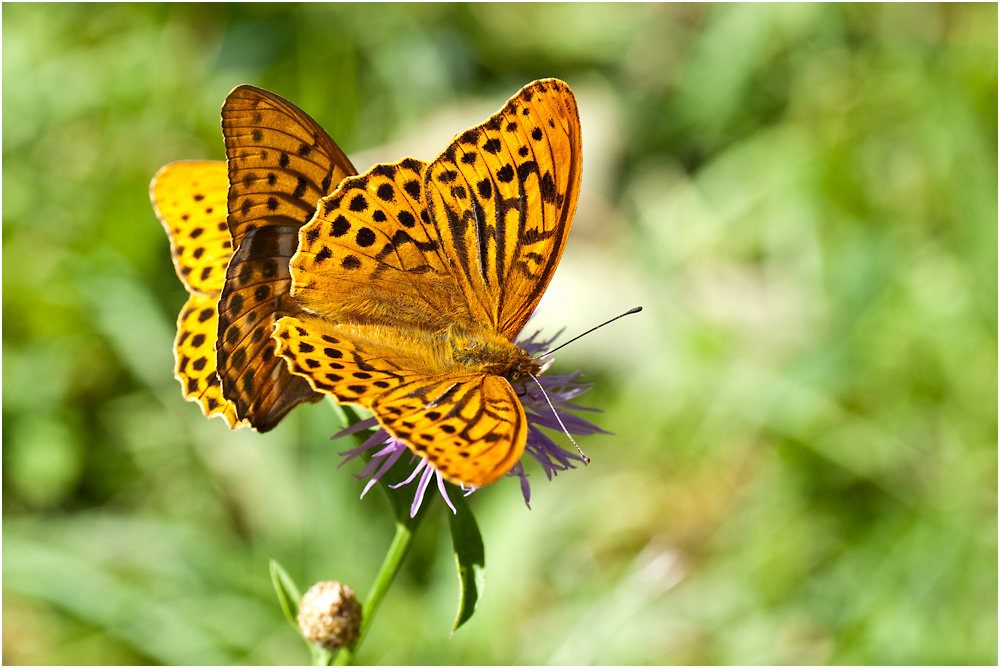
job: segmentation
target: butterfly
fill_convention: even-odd
[[[169,236],[175,269],[190,296],[180,313],[175,344],[175,373],[188,400],[198,401],[207,416],[222,415],[231,429],[247,425],[260,432],[271,430],[298,403],[322,399],[305,380],[289,373],[284,360],[276,356],[272,330],[277,318],[302,312],[290,295],[289,260],[297,248],[299,228],[312,218],[320,198],[331,193],[343,178],[357,173],[350,161],[321,127],[302,110],[279,96],[254,86],[241,85],[228,94],[221,113],[228,161],[187,161],[168,164],[155,175],[150,190],[154,208]]]
[[[299,246],[291,261],[291,295],[303,312],[278,317],[273,336],[290,372],[340,403],[358,405],[370,411],[385,430],[431,464],[451,483],[478,487],[499,479],[521,458],[529,428],[518,394],[527,391],[526,380],[542,371],[537,362],[511,342],[530,317],[557,268],[576,210],[582,167],[581,132],[576,100],[566,83],[547,78],[525,86],[484,123],[459,134],[430,165],[412,158],[375,166],[362,175],[345,178],[331,195],[321,199],[314,217],[299,230]]]

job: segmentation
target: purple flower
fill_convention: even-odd
[[[525,393],[520,397],[528,422],[528,435],[524,451],[540,464],[548,479],[584,460],[578,453],[567,450],[558,445],[542,431],[540,427],[563,433],[563,426],[571,435],[586,435],[606,432],[590,422],[568,411],[601,412],[597,409],[578,407],[570,402],[591,388],[592,384],[581,382],[581,373],[558,375],[544,375],[553,361],[549,357],[537,378],[544,391],[544,396],[537,385],[525,384]],[[394,489],[418,480],[410,513],[411,518],[417,514],[431,479],[436,479],[437,488],[454,514],[455,509],[447,494],[443,476],[427,460],[412,454],[404,443],[393,438],[383,428],[378,428],[362,445],[339,454],[345,457],[342,465],[368,451],[373,451],[370,459],[360,473],[354,476],[359,479],[369,478],[361,497],[387,473],[401,456],[410,452],[410,464],[416,464],[409,477],[390,487]],[[537,340],[539,332],[514,343],[533,356],[549,349],[558,334],[547,340]],[[530,508],[530,487],[521,457],[506,475],[519,478],[526,505]],[[373,417],[361,421],[335,434],[334,439],[379,426]],[[464,488],[466,495],[471,494],[476,487]]]

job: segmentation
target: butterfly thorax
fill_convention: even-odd
[[[452,364],[456,367],[475,372],[483,372],[501,376],[512,382],[522,380],[530,374],[537,375],[540,371],[540,367],[529,355],[502,336],[480,329],[469,329],[452,326],[446,330],[447,342],[446,349]]]

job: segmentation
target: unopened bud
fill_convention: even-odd
[[[353,646],[358,637],[362,616],[362,609],[352,589],[335,581],[315,583],[301,599],[297,619],[300,630],[307,639],[330,650]]]

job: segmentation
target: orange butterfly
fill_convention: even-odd
[[[296,404],[321,399],[304,380],[290,374],[283,360],[276,356],[272,328],[278,318],[303,312],[290,296],[289,260],[296,249],[299,228],[313,216],[320,198],[331,193],[343,177],[357,173],[349,160],[316,122],[290,102],[268,91],[246,85],[235,88],[223,103],[222,116],[228,163],[211,161],[170,163],[158,172],[151,185],[151,199],[170,239],[175,268],[190,296],[180,314],[175,349],[175,373],[188,400],[198,401],[207,416],[222,415],[233,429],[246,424],[261,432],[271,430]]]
[[[331,196],[321,199],[315,215],[299,232],[299,247],[291,262],[292,296],[303,311],[278,318],[273,336],[292,373],[341,403],[357,404],[371,411],[386,431],[428,462],[449,481],[468,486],[488,485],[517,464],[524,450],[530,427],[518,394],[526,391],[525,380],[541,372],[538,363],[512,342],[537,305],[558,264],[576,209],[582,166],[580,123],[575,98],[566,83],[550,78],[527,85],[486,122],[462,133],[429,165],[413,159],[377,165],[361,176],[346,178]],[[248,204],[231,190],[229,211],[253,210],[257,199]],[[219,312],[232,310],[224,294]]]

